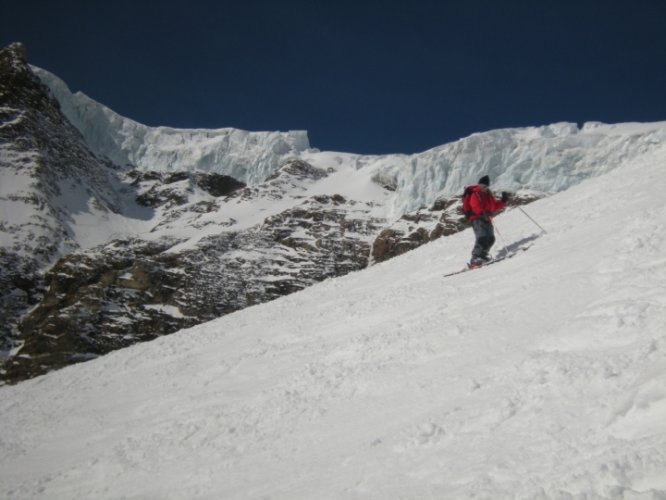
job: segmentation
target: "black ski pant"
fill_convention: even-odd
[[[492,222],[479,217],[472,222],[472,226],[475,237],[475,244],[472,251],[472,259],[479,259],[486,260],[490,258],[488,252],[495,242],[494,227]]]

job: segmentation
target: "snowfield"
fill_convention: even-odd
[[[260,306],[251,307],[218,320],[0,390],[0,497],[11,499],[441,499],[445,498],[598,499],[666,499],[666,196],[666,147],[663,143],[617,168],[524,208],[548,231],[544,235],[520,210],[511,210],[495,219],[499,233],[495,251],[531,243],[530,249],[489,267],[445,278],[468,260],[473,238],[469,230],[424,246],[398,258]]]

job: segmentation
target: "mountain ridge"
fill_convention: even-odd
[[[320,151],[310,147],[306,131],[279,133],[236,131],[244,137],[255,136],[254,142],[263,144],[262,148],[228,149],[230,161],[224,160],[224,147],[215,153],[208,144],[202,147],[197,141],[188,143],[195,134],[216,134],[216,130],[146,127],[114,113],[104,106],[79,93],[73,95],[62,81],[47,71],[35,68],[38,74],[52,91],[84,136],[93,136],[87,143],[97,155],[125,158],[128,154],[135,159],[134,168],[156,170],[194,170],[211,171],[231,176],[249,185],[261,183],[285,160],[300,159],[323,169],[342,166],[373,179],[382,185],[394,187],[395,196],[390,204],[387,217],[397,219],[403,214],[431,204],[441,197],[448,198],[457,195],[463,186],[474,182],[483,175],[490,175],[497,190],[533,190],[543,195],[562,191],[585,179],[602,174],[616,168],[628,157],[647,152],[666,139],[666,122],[611,124],[588,122],[580,125],[564,122],[534,127],[508,128],[476,133],[456,141],[413,154],[364,155],[349,153]],[[101,127],[110,130],[115,137],[140,128],[144,131],[127,145],[120,140],[114,140],[115,146],[99,145],[99,138],[87,132]],[[103,125],[94,117],[110,113],[116,125],[111,126],[103,119]],[[169,130],[168,138],[160,145],[160,130]],[[184,161],[161,161],[162,156],[179,157]],[[284,142],[271,142],[268,137],[285,137]],[[219,129],[234,135],[236,129]],[[241,140],[236,146],[247,144]]]
[[[310,148],[306,131],[278,132],[252,132],[229,127],[217,129],[180,129],[169,127],[150,127],[120,115],[80,92],[73,94],[62,80],[48,71],[35,67],[31,68],[49,88],[61,105],[64,114],[81,131],[89,146],[98,155],[104,157],[121,166],[130,165],[139,170],[156,170],[173,171],[196,170],[211,171],[231,176],[244,183],[257,183],[262,181],[289,157]],[[184,143],[189,144],[189,148],[178,147]]]
[[[458,206],[462,186],[489,172],[497,189],[516,188],[511,205],[523,204],[622,166],[623,162],[657,150],[666,135],[666,123],[609,125],[597,124],[564,124],[486,132],[415,155],[371,156],[313,150],[302,133],[260,133],[149,128],[124,118],[84,96],[44,86],[45,71],[29,67],[18,47],[2,50],[4,65],[1,111],[2,239],[3,272],[0,289],[6,322],[0,334],[3,363],[0,380],[16,382],[77,361],[96,357],[141,340],[147,340],[309,287],[318,282],[372,266],[466,227]],[[116,164],[103,152],[110,143],[119,155],[146,153],[134,164]],[[83,109],[77,130],[62,112],[78,106]],[[116,126],[109,143],[90,135]],[[141,130],[123,154],[121,139]],[[220,146],[220,133],[244,138]],[[24,76],[29,84],[16,84],[15,74]],[[249,183],[228,175],[236,172]],[[102,115],[102,127],[92,123]],[[34,258],[47,251],[47,259]],[[165,140],[158,136],[168,130]]]

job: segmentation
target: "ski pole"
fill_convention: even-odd
[[[524,213],[524,215],[530,219],[533,223],[542,230],[544,234],[547,234],[547,231],[541,226],[528,214],[522,209],[523,208],[519,206],[516,208],[520,209],[520,211]]]
[[[499,237],[501,241],[503,246],[506,247],[506,243],[502,235],[497,226],[493,220],[492,224],[494,228],[495,231]]]

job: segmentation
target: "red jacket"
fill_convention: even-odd
[[[463,210],[469,222],[471,222],[481,217],[489,221],[492,220],[492,216],[497,212],[501,210],[505,207],[505,202],[495,198],[490,190],[479,185],[466,187],[463,199]]]

